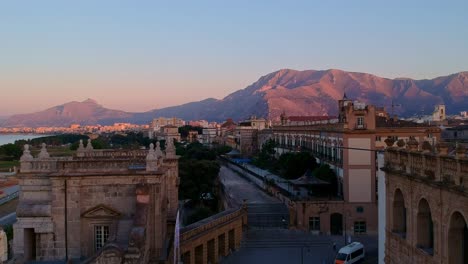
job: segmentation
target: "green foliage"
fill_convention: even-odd
[[[92,145],[94,149],[106,149],[110,147],[107,139],[102,137],[98,137],[98,138],[91,141]],[[77,150],[79,146],[79,141],[77,141],[70,145],[70,150]],[[83,143],[86,144],[86,142]]]
[[[333,195],[337,194],[338,188],[338,181],[337,177],[335,173],[330,167],[328,164],[321,164],[320,166],[313,171],[313,173],[317,178],[325,181],[329,183],[330,183],[330,185],[327,190],[323,190]]]
[[[126,134],[114,134],[109,138],[108,143],[113,145],[114,147],[121,148],[134,148],[143,146],[147,147],[150,143],[154,143],[152,140],[147,137],[146,138],[142,132],[137,133],[133,132],[130,132]]]
[[[9,241],[13,239],[13,229],[12,225],[5,225],[7,226],[3,226],[3,230],[5,231],[7,238],[8,242]]]
[[[179,194],[179,199],[190,199],[198,204],[201,200],[200,196],[205,193],[209,193],[213,194],[215,188],[214,184],[219,172],[220,167],[216,160],[216,154],[208,148],[197,142],[198,143],[192,143],[185,146],[177,143],[176,148],[177,154],[182,156],[179,162],[179,175],[180,179]]]
[[[181,159],[179,163],[179,174],[180,180],[179,193],[180,199],[190,199],[194,201],[200,201],[201,194],[206,193],[214,193],[214,183],[220,169],[219,165],[216,161],[212,160]]]
[[[0,146],[0,154],[1,156],[5,156],[12,160],[19,160],[22,154],[22,149],[20,145],[10,143],[8,144],[7,144]]]
[[[189,131],[193,131],[194,130],[198,132],[198,134],[202,134],[203,129],[202,127],[186,125],[178,128],[178,132],[181,134],[181,138],[187,138],[189,133]]]
[[[45,143],[50,146],[59,146],[72,143],[77,142],[81,139],[82,140],[87,140],[89,137],[85,135],[69,134],[60,134],[62,135],[57,135],[44,137],[36,138],[29,140],[20,140],[15,142],[15,144],[22,145],[26,144],[26,143],[31,145],[34,146],[39,146],[43,143]]]
[[[263,169],[273,169],[277,161],[275,157],[276,150],[275,152],[275,150],[276,144],[274,140],[268,140],[268,141],[264,143],[260,152],[257,156],[253,158],[252,162],[254,165]]]
[[[204,146],[200,143],[199,142],[195,142],[190,144],[185,147],[185,151],[183,157],[185,159],[208,160],[216,160],[216,152],[215,152]]]
[[[303,175],[308,169],[313,170],[317,167],[316,159],[308,152],[300,152],[298,153],[286,153],[281,155],[277,163],[276,169],[280,174],[286,178],[291,179],[295,179]]]
[[[330,167],[328,164],[321,164],[320,166],[313,171],[314,175],[319,179],[329,182],[336,176],[334,172]]]
[[[217,155],[223,155],[230,152],[232,149],[232,147],[224,145],[217,145],[219,146],[214,146],[214,149]]]
[[[201,220],[205,218],[209,217],[215,213],[210,208],[203,206],[195,208],[195,211],[187,218],[187,222],[186,224],[188,225]]]
[[[3,171],[3,172],[8,171],[14,167],[14,166],[19,167],[20,165],[19,161],[12,161],[0,160],[0,172]]]

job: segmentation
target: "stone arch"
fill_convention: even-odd
[[[419,200],[418,207],[416,222],[417,234],[416,239],[417,237],[416,243],[417,247],[418,247],[433,255],[434,245],[434,225],[433,221],[430,207],[428,201],[423,198]]]
[[[448,240],[448,264],[457,264],[468,263],[468,231],[466,219],[464,217],[460,212],[456,211],[451,216],[449,221]]]
[[[392,226],[392,232],[394,232],[400,234],[405,237],[406,237],[407,225],[407,212],[405,204],[405,200],[402,191],[398,188],[397,188],[394,193],[393,199],[392,214],[393,221]]]

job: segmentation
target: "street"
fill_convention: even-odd
[[[235,200],[241,203],[245,198],[247,201],[247,203],[254,204],[261,204],[282,203],[277,199],[268,195],[247,180],[240,176],[236,173],[230,169],[222,165],[221,167],[219,175],[221,183],[223,184],[227,193]]]

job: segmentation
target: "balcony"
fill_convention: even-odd
[[[357,130],[363,130],[367,129],[367,125],[365,124],[357,124],[356,122],[354,129]]]

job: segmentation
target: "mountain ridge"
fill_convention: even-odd
[[[237,120],[247,118],[252,115],[260,116],[275,119],[284,111],[289,115],[322,115],[326,114],[335,115],[337,111],[337,101],[346,93],[350,98],[381,106],[389,107],[392,101],[400,105],[395,110],[396,114],[410,115],[423,113],[430,114],[435,104],[446,103],[448,113],[454,113],[464,110],[468,110],[468,104],[464,103],[468,100],[468,71],[464,71],[428,79],[417,80],[409,78],[384,78],[373,74],[345,71],[337,69],[317,70],[307,70],[281,69],[262,76],[255,82],[243,89],[238,90],[221,99],[209,98],[199,101],[138,113],[127,112],[119,110],[107,109],[91,98],[81,102],[74,101],[31,114],[15,115],[0,123],[2,127],[25,126],[33,127],[42,126],[68,126],[73,123],[84,125],[100,124],[104,125],[119,122],[146,123],[157,116],[171,117],[175,116],[187,120],[205,119],[211,121],[220,121],[230,118]]]

